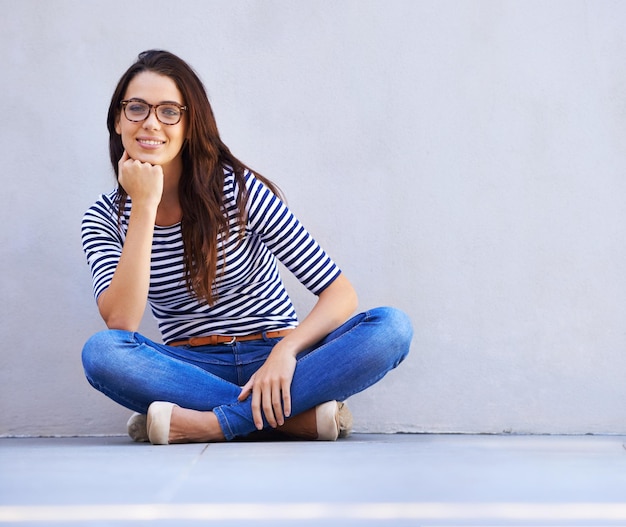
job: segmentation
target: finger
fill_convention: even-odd
[[[243,387],[238,397],[238,401],[242,402],[246,400],[249,396],[251,392],[252,391],[248,388]]]
[[[128,161],[129,157],[127,152],[125,149],[122,156],[119,160],[118,163],[118,175],[121,175],[122,171],[122,168],[125,162]]]
[[[280,426],[284,424],[284,418],[281,393],[280,385],[277,384],[272,393],[272,405],[273,411],[277,425]]]
[[[263,419],[261,411],[261,399],[260,390],[256,390],[252,389],[252,400],[251,405],[253,421],[257,430],[263,430]]]
[[[252,384],[253,382],[251,378],[242,388],[240,393],[238,397],[239,402],[246,400],[248,398],[252,391]]]
[[[291,416],[291,405],[290,386],[290,382],[284,382],[282,389],[282,401],[284,417],[287,418]]]
[[[277,422],[274,414],[274,410],[272,402],[272,392],[271,387],[268,386],[263,392],[262,401],[263,412],[266,420],[272,428],[276,428]]]

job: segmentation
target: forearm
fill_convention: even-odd
[[[142,206],[138,204],[133,206],[123,250],[115,272],[110,285],[98,298],[98,306],[101,315],[109,329],[121,329],[131,331],[136,331],[142,319],[146,306],[149,287],[152,243],[156,213],[156,206]]]

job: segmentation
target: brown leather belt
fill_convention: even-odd
[[[233,344],[239,341],[245,341],[262,340],[265,336],[270,339],[283,337],[289,334],[294,329],[286,329],[282,330],[270,331],[264,333],[260,333],[240,336],[214,335],[196,337],[192,337],[186,340],[176,341],[167,343],[170,346],[181,346],[186,345],[194,347],[201,346],[223,344]]]

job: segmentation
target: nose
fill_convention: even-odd
[[[157,118],[156,113],[156,108],[152,107],[149,112],[148,116],[146,118],[143,123],[143,127],[149,129],[156,129],[160,127],[160,122]]]

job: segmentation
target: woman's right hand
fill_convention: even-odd
[[[149,288],[152,242],[157,211],[163,192],[163,167],[131,159],[125,151],[118,165],[118,178],[121,185],[132,200],[130,217],[121,256],[109,287],[101,293],[98,299],[98,306],[102,317],[109,328],[136,331],[139,326],[145,310]]]
[[[120,184],[133,201],[133,205],[140,203],[148,205],[156,206],[160,203],[163,192],[163,171],[161,165],[153,165],[130,158],[126,149],[118,163],[118,180]]]

